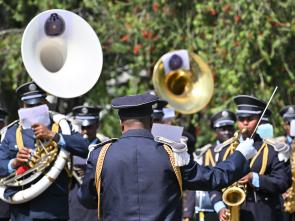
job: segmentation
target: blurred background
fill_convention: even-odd
[[[101,124],[101,132],[110,137],[119,137],[120,133],[116,112],[110,109],[110,103],[111,99],[118,96],[143,92],[153,90],[152,77],[153,68],[158,59],[164,54],[170,51],[180,49],[187,49],[196,53],[206,61],[214,73],[214,95],[207,107],[194,114],[188,115],[178,114],[176,121],[186,126],[187,130],[197,136],[197,146],[213,140],[214,138],[209,130],[210,116],[220,110],[226,108],[234,111],[233,97],[238,94],[250,94],[267,101],[271,95],[274,87],[278,85],[278,91],[270,105],[273,112],[272,121],[277,135],[282,133],[282,121],[278,112],[284,105],[295,104],[295,0],[278,1],[264,0],[259,1],[243,0],[226,1],[222,0],[175,1],[161,0],[156,1],[140,0],[127,1],[91,0],[76,1],[72,0],[0,0],[0,104],[10,112],[9,122],[18,118],[17,113],[18,105],[15,93],[16,86],[31,80],[25,70],[22,61],[20,48],[22,35],[26,26],[32,18],[42,11],[55,8],[70,10],[81,16],[95,29],[103,48],[103,69],[100,78],[91,91],[80,97],[73,99],[59,99],[55,110],[65,114],[69,113],[74,106],[86,103],[90,105],[100,105],[104,107]]]

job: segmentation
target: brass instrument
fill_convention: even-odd
[[[234,221],[239,221],[240,219],[240,205],[245,201],[246,195],[246,186],[238,184],[238,182],[235,182],[235,183],[225,189],[223,192],[222,198],[224,203],[228,206],[230,211],[227,215],[227,220]],[[243,129],[241,133],[239,131],[235,132],[234,136],[232,139],[232,146],[233,144],[235,149],[238,146],[240,137],[242,133],[243,134],[247,131]]]
[[[58,144],[54,141],[50,141],[43,144],[41,140],[37,140],[36,144],[36,148],[31,157],[26,165],[26,171],[20,172],[18,170],[6,177],[0,180],[0,184],[3,185],[13,187],[21,186],[25,185],[29,183],[41,175],[56,159],[59,152]]]
[[[292,175],[292,183],[291,187],[287,190],[287,196],[285,199],[284,205],[284,209],[286,212],[293,213],[295,212],[295,150],[295,139],[293,138],[291,145],[291,151],[290,160]]]
[[[174,51],[166,54],[161,57],[157,62],[154,68],[153,73],[153,84],[156,92],[161,98],[165,100],[176,110],[181,113],[186,114],[191,114],[196,112],[204,108],[209,102],[213,94],[214,89],[214,85],[213,76],[211,71],[209,67],[199,56],[192,52],[188,52],[190,68],[191,69],[187,70],[182,67],[177,68],[172,70],[168,73],[165,73],[163,57],[171,53],[173,58],[173,53],[177,54],[178,51]]]
[[[101,45],[97,36],[93,29],[84,19],[72,12],[60,9],[51,9],[43,12],[34,17],[26,27],[22,39],[21,49],[22,59],[26,70],[35,83],[46,92],[60,98],[72,98],[81,96],[90,90],[96,83],[100,76],[102,68],[103,58]],[[27,202],[35,198],[44,192],[58,177],[65,166],[70,154],[66,149],[57,147],[59,146],[53,141],[43,143],[39,140],[30,161],[22,171],[18,171],[0,180],[0,199],[11,204],[19,204]],[[52,113],[52,119],[59,127],[63,134],[67,135],[71,135],[71,129],[67,121],[65,116],[57,113]],[[11,186],[19,187],[17,192],[8,198],[4,196],[5,190]],[[36,181],[39,176],[41,178]]]

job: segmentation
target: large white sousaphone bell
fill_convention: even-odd
[[[23,62],[27,71],[31,77],[42,89],[51,94],[61,98],[71,98],[80,96],[90,90],[95,84],[100,76],[103,60],[101,45],[95,32],[89,24],[82,18],[74,13],[65,10],[57,9],[53,9],[41,13],[32,19],[26,28],[23,35],[22,40],[21,50]]]
[[[103,60],[101,45],[95,32],[87,22],[79,16],[66,10],[55,9],[43,12],[34,17],[25,29],[22,40],[21,49],[23,62],[26,69],[31,78],[46,92],[61,98],[72,98],[80,96],[89,91],[96,83],[101,73]],[[44,164],[42,160],[23,174],[12,173],[7,177],[0,179],[0,199],[11,204],[18,204],[26,202],[38,196],[48,188],[60,174],[64,167],[68,158],[69,154],[66,150],[60,149],[54,162],[49,165]],[[71,130],[64,116],[56,114],[52,116],[55,123],[58,123],[63,134],[71,134]],[[10,187],[18,187],[20,190],[10,197],[4,197],[5,190]],[[43,177],[36,182],[35,179],[43,174]],[[47,155],[41,158],[46,160]]]

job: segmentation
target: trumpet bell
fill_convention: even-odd
[[[170,71],[169,73],[165,73],[163,60],[159,59],[154,67],[153,76],[153,84],[156,92],[161,98],[166,100],[174,109],[181,113],[186,114],[191,114],[196,112],[204,108],[209,102],[213,94],[214,89],[214,85],[213,76],[211,71],[208,65],[197,55],[195,53],[189,52],[189,57],[190,69],[188,70],[180,68],[175,70]]]
[[[103,57],[101,45],[95,32],[89,24],[81,17],[69,11],[58,9],[53,9],[41,13],[34,17],[27,26],[22,37],[21,52],[24,65],[28,73],[31,77],[44,91],[61,98],[71,98],[80,96],[88,91],[94,86],[98,79],[102,69]],[[62,20],[64,24],[64,31],[59,35],[47,35],[44,26],[47,20],[53,14],[57,14]]]

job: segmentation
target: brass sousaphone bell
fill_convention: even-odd
[[[154,67],[153,74],[153,84],[157,95],[164,99],[177,111],[184,114],[191,114],[197,112],[205,107],[209,102],[213,94],[214,88],[214,82],[212,73],[209,67],[199,56],[192,52],[188,52],[187,50],[180,50],[171,52],[164,55],[159,59]]]
[[[81,17],[72,12],[60,9],[52,9],[41,13],[34,17],[27,26],[23,34],[21,48],[23,62],[27,72],[37,85],[48,93],[61,98],[72,98],[81,96],[89,91],[96,83],[100,76],[103,63],[103,57],[101,45],[97,35],[90,25]],[[34,153],[37,162],[29,169],[22,174],[13,173],[6,177],[0,179],[0,199],[11,204],[20,204],[31,200],[37,197],[45,191],[57,178],[65,166],[70,154],[63,148],[58,149],[56,144],[53,148],[54,151],[52,156],[49,151],[50,146],[44,144],[40,141],[38,147],[35,148]],[[70,135],[72,130],[67,121],[66,117],[60,114],[52,113],[52,118],[54,122],[58,124],[61,130],[64,135]],[[6,189],[11,187],[20,189],[15,194],[9,197],[5,197],[5,193]],[[42,149],[47,154],[38,154],[38,149]],[[55,161],[48,161],[46,160],[54,157]]]

